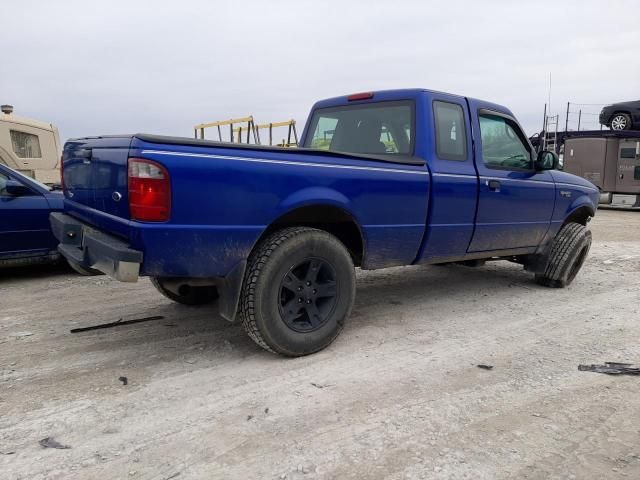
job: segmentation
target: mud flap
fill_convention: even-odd
[[[537,274],[541,274],[546,270],[549,260],[548,250],[544,254],[537,254],[527,255],[523,262],[525,271]]]
[[[523,256],[522,258],[525,271],[537,274],[544,273],[548,264],[551,250],[555,237],[549,237],[549,233],[547,233],[546,238],[542,241],[537,250],[536,253]]]
[[[246,270],[247,261],[243,260],[236,265],[232,271],[217,284],[219,296],[219,312],[221,316],[232,323],[236,323],[236,318],[245,270]]]

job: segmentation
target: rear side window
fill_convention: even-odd
[[[433,107],[435,123],[436,149],[437,156],[441,159],[463,161],[467,159],[467,143],[466,130],[463,110],[461,106],[453,103],[438,101],[433,101]]]
[[[413,151],[414,126],[413,103],[409,101],[381,102],[320,109],[314,111],[310,124],[310,128],[304,146],[318,149],[357,154],[390,155],[412,155]]]
[[[41,158],[41,150],[38,136],[20,131],[11,130],[10,133],[13,151],[20,158]]]

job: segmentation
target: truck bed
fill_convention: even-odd
[[[323,206],[352,213],[372,254],[366,256],[366,268],[375,268],[413,263],[424,235],[427,214],[428,182],[429,173],[423,159],[415,157],[347,154],[311,149],[239,145],[187,138],[136,134],[81,138],[67,142],[64,153],[67,212],[98,229],[107,231],[127,241],[131,248],[146,252],[141,274],[205,277],[224,276],[242,259],[246,258],[255,243],[268,226],[292,209],[309,205],[321,197]],[[127,158],[145,158],[162,164],[170,173],[173,198],[170,221],[158,223],[133,221],[129,218],[127,186]],[[182,257],[197,251],[198,262]]]

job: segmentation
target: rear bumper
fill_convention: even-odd
[[[141,251],[131,249],[127,243],[120,239],[97,230],[82,222],[64,213],[55,212],[50,214],[50,222],[53,234],[59,240],[58,250],[67,260],[82,267],[96,269],[108,275],[117,280],[125,282],[134,282],[138,279],[143,256]]]

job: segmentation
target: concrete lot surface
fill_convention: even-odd
[[[591,479],[640,478],[640,377],[606,375],[576,370],[579,363],[640,362],[640,212],[600,211],[591,225],[595,241],[589,259],[573,285],[563,290],[541,288],[517,265],[497,261],[484,267],[413,267],[358,273],[357,305],[346,329],[329,349],[309,357],[287,360],[262,351],[249,340],[240,326],[230,325],[218,316],[214,307],[190,308],[174,304],[157,293],[146,278],[136,284],[122,284],[103,277],[80,277],[61,267],[0,271],[0,478],[5,479],[327,479],[507,479]],[[72,328],[153,315],[165,316],[160,320],[76,334],[68,332]],[[48,436],[71,449],[42,448],[38,442]],[[479,369],[476,364],[493,364],[493,370]]]

